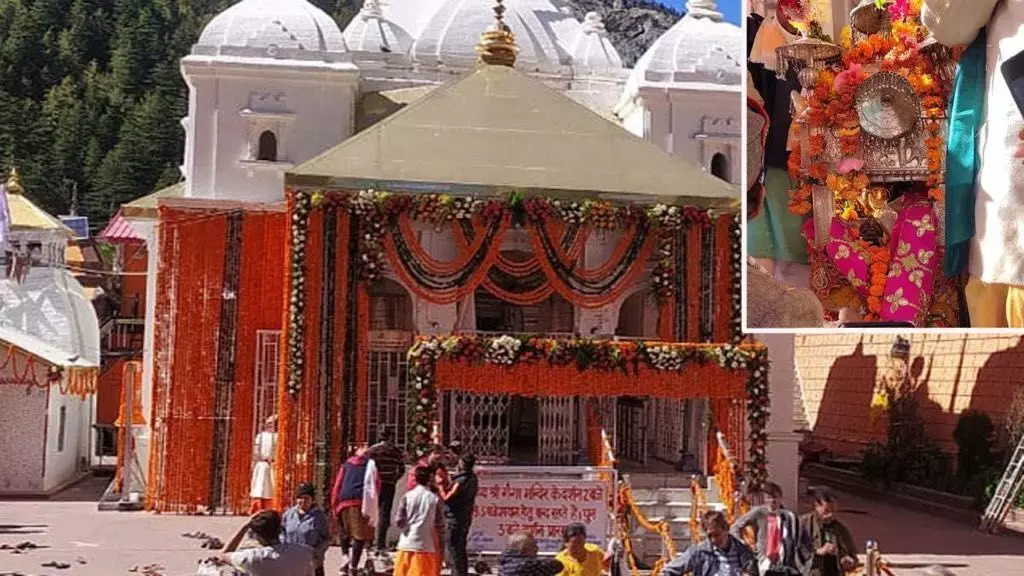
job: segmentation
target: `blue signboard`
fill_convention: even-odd
[[[70,229],[73,231],[75,240],[82,240],[90,238],[88,218],[83,216],[60,216],[61,222]]]

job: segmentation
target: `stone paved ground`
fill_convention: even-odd
[[[180,533],[202,531],[228,540],[240,518],[163,516],[141,513],[97,512],[95,501],[101,482],[86,482],[54,501],[40,502],[13,501],[0,503],[0,545],[29,540],[48,547],[19,555],[0,550],[0,574],[15,572],[31,576],[128,576],[130,567],[151,564],[162,564],[164,576],[191,575],[195,573],[196,561],[205,555],[198,542],[181,537]],[[995,536],[979,534],[969,526],[849,496],[841,496],[844,514],[858,542],[873,538],[879,541],[897,576],[918,576],[922,567],[935,563],[942,563],[952,568],[958,576],[1024,575],[1024,538],[1017,536]],[[335,573],[340,554],[336,547],[328,553],[328,574]],[[43,569],[41,563],[61,561],[73,564],[68,570]],[[77,558],[85,560],[86,564],[76,563]]]

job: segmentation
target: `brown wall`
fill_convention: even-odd
[[[950,452],[956,452],[952,434],[958,415],[969,407],[988,412],[997,427],[1001,427],[1016,391],[1024,385],[1024,337],[997,335],[915,335],[911,336],[911,371],[918,395],[919,405],[930,435]],[[874,439],[884,439],[884,425],[871,418],[871,403],[875,386],[892,364],[889,354],[895,335],[851,335],[796,336],[796,359],[807,417],[816,440],[826,444],[838,456],[855,458]]]
[[[131,243],[123,245],[123,269],[126,274],[121,277],[121,301],[120,318],[142,318],[145,314],[146,299],[147,259],[146,244],[141,243]],[[133,299],[138,296],[138,313],[133,315]]]

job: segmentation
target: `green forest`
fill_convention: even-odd
[[[179,120],[187,114],[187,90],[180,74],[179,63],[210,19],[238,0],[0,0],[0,169],[18,168],[28,196],[51,214],[69,214],[75,198],[77,214],[88,216],[95,231],[124,203],[179,181],[184,134]],[[629,64],[681,15],[648,0],[568,0],[568,4],[579,19],[588,9],[605,12],[610,36]],[[335,18],[343,28],[358,11],[364,0],[310,0]]]
[[[179,121],[187,112],[187,90],[178,65],[208,21],[234,0],[0,0],[0,168],[18,167],[28,196],[52,214],[68,214],[77,190],[78,214],[89,216],[94,228],[103,224],[121,204],[178,181],[184,134]],[[339,22],[347,22],[362,3],[355,0],[313,0],[314,4],[335,15]]]

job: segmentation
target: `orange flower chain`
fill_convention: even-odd
[[[851,46],[843,56],[843,71],[823,70],[819,72],[814,87],[809,91],[806,124],[811,133],[804,141],[808,163],[805,167],[800,139],[802,125],[794,121],[791,152],[787,168],[794,186],[790,190],[789,210],[796,215],[807,215],[811,210],[810,199],[813,185],[824,185],[835,193],[837,213],[854,210],[852,203],[867,186],[868,177],[858,169],[846,170],[843,174],[831,172],[826,156],[826,132],[837,135],[839,152],[843,158],[855,159],[861,154],[861,132],[855,101],[857,89],[868,76],[867,68],[893,72],[905,77],[921,101],[924,117],[928,196],[938,202],[944,201],[944,169],[945,143],[940,120],[944,115],[944,104],[948,98],[947,88],[936,80],[934,65],[919,51],[919,45],[927,36],[927,31],[920,23],[920,0],[914,0],[908,3],[906,15],[893,21],[891,35],[871,35]]]
[[[888,273],[890,254],[888,248],[869,245],[865,240],[861,239],[857,241],[870,257],[870,275],[869,294],[867,300],[868,312],[866,316],[866,321],[877,321],[882,308],[882,304]]]

